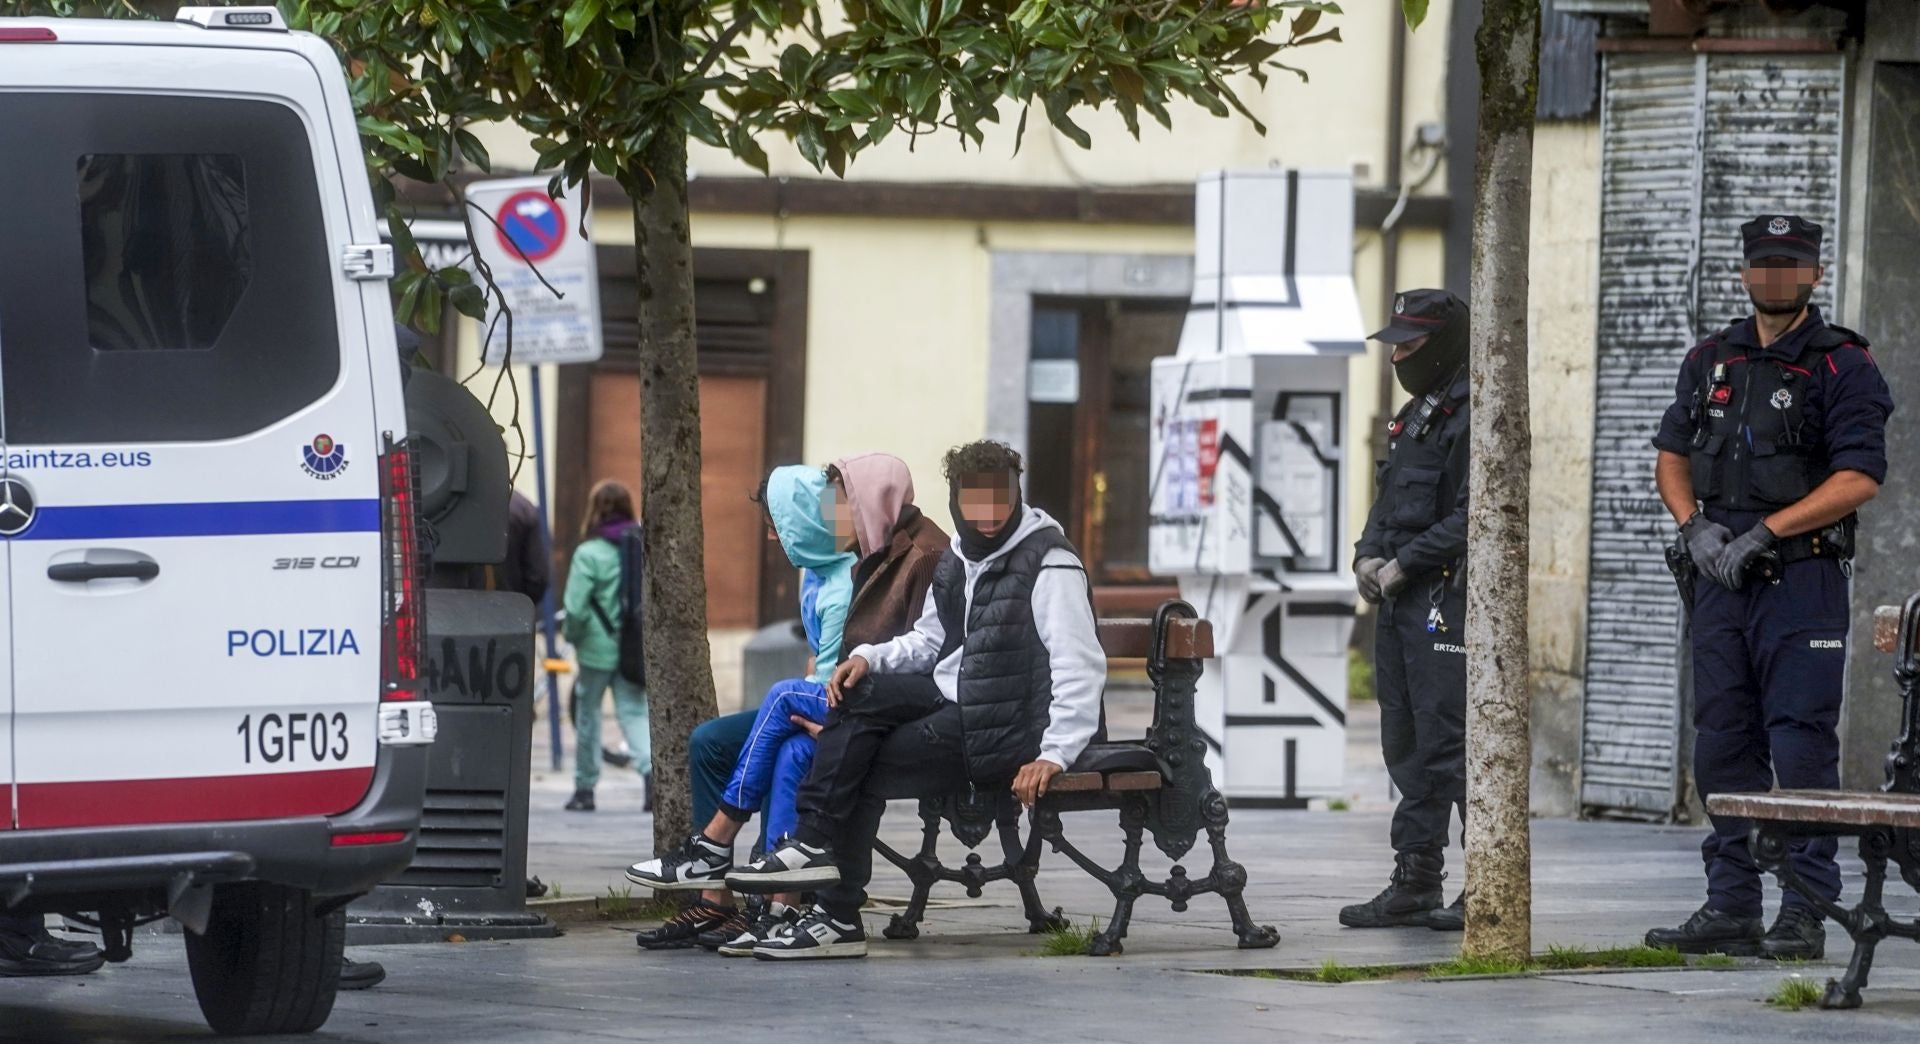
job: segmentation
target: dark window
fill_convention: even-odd
[[[89,155],[78,163],[80,222],[86,279],[89,343],[95,350],[210,349],[233,313],[250,277],[246,172],[239,156],[230,155]]]
[[[340,247],[327,236],[308,130],[294,109],[273,102],[183,96],[13,93],[0,108],[0,197],[7,202],[5,249],[0,249],[0,378],[4,384],[3,434],[10,445],[217,440],[258,431],[316,401],[334,385],[342,365],[334,288]]]

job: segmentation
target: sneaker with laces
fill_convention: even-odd
[[[749,929],[752,921],[746,912],[738,912],[724,922],[713,928],[701,932],[695,939],[696,946],[708,951],[716,951]]]
[[[840,920],[821,907],[817,905],[792,925],[780,927],[753,947],[752,956],[761,960],[788,960],[858,958],[867,956],[867,941],[863,926],[857,915],[849,921]]]
[[[726,957],[743,957],[752,956],[757,946],[762,942],[773,937],[780,929],[790,927],[798,923],[801,918],[801,911],[784,903],[771,902],[746,930],[717,948],[717,952]]]
[[[812,846],[790,838],[777,843],[770,852],[749,864],[726,875],[726,884],[730,889],[749,894],[762,894],[819,889],[838,883],[840,874],[830,849]]]
[[[651,950],[683,949],[693,947],[700,933],[719,927],[737,914],[736,908],[730,905],[722,905],[702,897],[655,928],[636,933],[636,942],[641,948]]]
[[[679,849],[664,856],[634,864],[627,869],[626,876],[630,882],[661,891],[718,889],[734,869],[731,846],[714,842],[697,833]]]

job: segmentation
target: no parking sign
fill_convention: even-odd
[[[603,350],[594,247],[580,231],[586,224],[577,200],[551,198],[546,177],[477,181],[468,187],[468,199],[486,215],[473,214],[478,254],[488,264],[512,314],[513,362],[525,364],[591,362],[600,358]],[[491,308],[486,327],[493,333],[484,350],[487,364],[502,363],[507,349],[506,319],[494,322],[498,304]]]

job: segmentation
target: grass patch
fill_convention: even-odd
[[[1400,966],[1371,966],[1353,967],[1341,965],[1338,961],[1328,958],[1319,969],[1304,976],[1307,981],[1334,984],[1368,981],[1391,977],[1404,971]]]
[[[564,892],[559,882],[550,883],[547,895],[543,898],[554,899],[561,899],[565,897]]]
[[[1494,956],[1462,956],[1452,961],[1434,965],[1427,969],[1428,975],[1435,978],[1470,976],[1505,975],[1522,973],[1536,969],[1535,963]]]
[[[1787,1011],[1798,1011],[1804,1008],[1818,1005],[1824,996],[1824,989],[1813,981],[1796,974],[1782,982],[1767,1000],[1768,1005]]]
[[[1695,958],[1692,964],[1696,967],[1715,969],[1727,969],[1739,966],[1739,961],[1734,957],[1724,954],[1705,954]]]
[[[1070,923],[1063,927],[1050,930],[1045,936],[1041,951],[1041,956],[1078,956],[1086,954],[1093,937],[1098,931],[1098,920],[1096,916],[1087,927],[1077,927]]]
[[[1348,697],[1351,702],[1371,702],[1375,700],[1374,677],[1374,665],[1356,649],[1349,648],[1348,653]]]
[[[1638,945],[1594,950],[1583,947],[1551,947],[1548,953],[1534,962],[1542,970],[1578,970],[1594,968],[1644,968],[1685,967],[1686,959],[1674,949]]]
[[[610,918],[621,919],[628,917],[634,905],[632,899],[632,888],[628,886],[617,891],[611,884],[607,889],[607,895],[600,905],[603,913]]]
[[[1328,811],[1335,812],[1345,812],[1351,810],[1351,803],[1345,798],[1336,797],[1328,800],[1327,807]]]

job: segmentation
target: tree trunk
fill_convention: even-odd
[[[1523,960],[1530,956],[1531,899],[1529,798],[1530,748],[1528,609],[1530,439],[1527,349],[1530,207],[1539,21],[1539,0],[1486,0],[1476,41],[1481,80],[1471,278],[1473,390],[1472,394],[1467,647],[1468,679],[1467,928],[1463,953]]]
[[[645,191],[634,192],[642,410],[642,514],[645,525],[644,630],[653,756],[654,846],[660,852],[682,843],[692,832],[687,755],[691,730],[717,713],[707,628],[701,483],[702,463],[692,257],[689,223],[686,137],[677,127],[662,127],[643,155],[644,170],[625,180]]]

